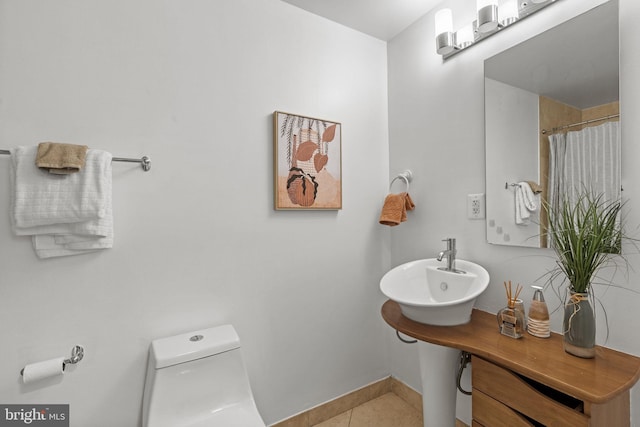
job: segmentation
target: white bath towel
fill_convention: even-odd
[[[13,204],[12,213],[14,226],[22,228],[53,224],[74,223],[103,217],[106,213],[105,194],[110,188],[111,170],[111,154],[98,150],[91,150],[87,152],[85,168],[82,174],[78,173],[69,175],[55,176],[39,169],[35,163],[37,146],[19,147],[11,150],[13,171]]]
[[[531,213],[537,211],[538,205],[536,197],[528,183],[523,181],[524,182],[519,182],[515,189],[515,222],[519,225],[528,225]]]
[[[85,242],[73,244],[60,243],[56,242],[59,235],[36,235],[32,237],[32,242],[35,250],[38,257],[43,259],[46,258],[77,255],[96,251],[113,247],[113,240],[106,237],[92,239],[88,238]]]
[[[41,258],[79,254],[113,247],[113,226],[111,154],[100,150],[87,150],[85,169],[75,174],[58,176],[39,170],[35,164],[36,147],[19,147],[11,151],[12,157],[11,167],[12,195],[11,218],[14,231],[17,235],[31,235],[36,254]]]
[[[39,258],[48,258],[62,256],[78,255],[83,253],[92,252],[102,249],[112,248],[114,240],[113,225],[113,215],[111,195],[111,191],[109,191],[106,203],[106,215],[98,219],[77,223],[43,226],[37,227],[35,229],[46,230],[50,233],[40,233],[33,235],[32,240],[35,251]]]

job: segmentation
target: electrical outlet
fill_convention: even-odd
[[[484,193],[479,193],[477,194],[468,194],[467,199],[467,215],[469,219],[485,219],[485,197]]]

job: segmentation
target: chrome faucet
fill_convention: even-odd
[[[442,240],[447,243],[447,249],[438,253],[437,260],[440,261],[446,256],[447,258],[447,266],[437,268],[440,270],[461,273],[465,271],[457,270],[455,266],[456,252],[456,238],[447,238]]]

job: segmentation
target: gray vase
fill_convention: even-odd
[[[573,355],[583,358],[595,358],[595,331],[596,329],[594,311],[589,299],[589,293],[580,293],[569,291],[569,297],[565,303],[563,329],[564,333],[563,345],[566,352]]]

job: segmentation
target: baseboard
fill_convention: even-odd
[[[325,403],[317,406],[280,422],[271,425],[271,427],[310,427],[323,422],[340,414],[390,392],[395,394],[417,410],[422,414],[422,398],[421,394],[402,382],[392,377],[387,377]],[[456,427],[468,427],[467,425],[456,419]]]
[[[392,391],[392,377],[387,377],[325,403],[317,406],[294,416],[272,425],[270,427],[310,427],[325,421],[360,405]]]
[[[423,409],[422,402],[422,395],[418,392],[404,383],[400,381],[395,378],[391,377],[390,379],[391,383],[391,391],[421,413],[422,413]]]

